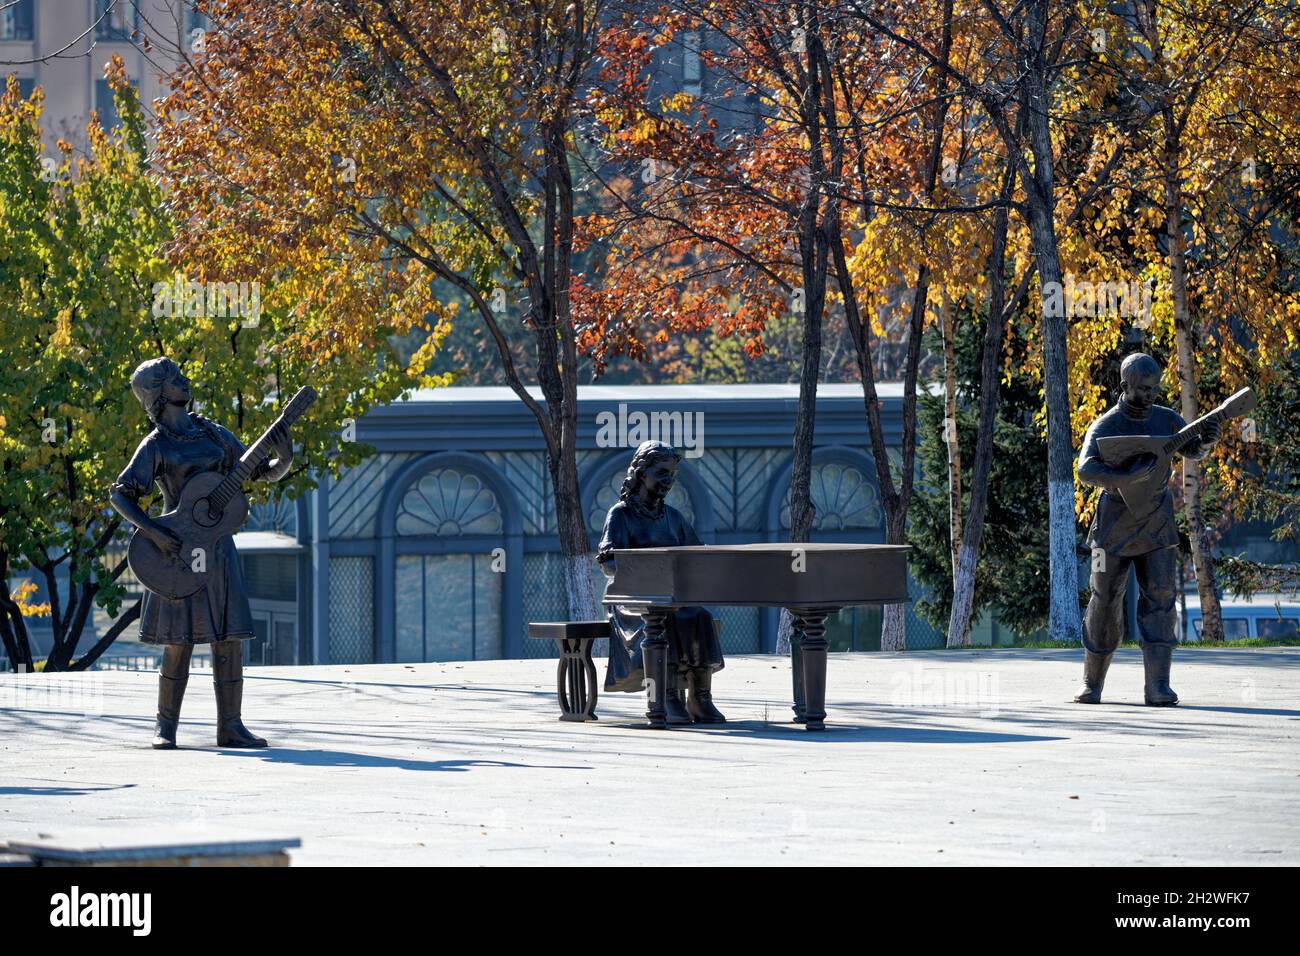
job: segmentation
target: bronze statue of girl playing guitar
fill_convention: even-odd
[[[188,679],[191,654],[196,644],[211,644],[218,715],[217,744],[229,747],[266,747],[266,741],[250,733],[242,722],[242,642],[254,636],[250,608],[231,532],[248,512],[237,485],[244,479],[281,480],[293,464],[288,415],[282,416],[250,450],[230,431],[187,410],[191,402],[190,383],[177,364],[165,357],[143,362],[133,374],[131,387],[154,426],[112,487],[110,501],[115,510],[137,528],[131,551],[132,567],[146,587],[164,564],[196,581],[192,588],[177,589],[161,585],[145,590],[140,621],[140,641],[163,645],[154,748],[174,749],[181,704]],[[219,525],[220,510],[214,506],[212,521],[208,521],[209,496],[202,499],[203,524],[213,532],[200,547],[192,547],[184,520],[200,513],[200,507],[186,508],[194,487],[203,487],[206,495],[228,475],[231,519]],[[162,491],[164,515],[153,518],[138,503],[156,483]],[[151,563],[136,565],[147,551]]]

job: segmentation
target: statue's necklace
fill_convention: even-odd
[[[196,422],[194,428],[185,432],[180,432],[172,429],[158,420],[154,426],[166,436],[178,442],[193,442],[209,436],[207,429]]]

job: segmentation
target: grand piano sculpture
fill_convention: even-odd
[[[813,543],[795,544],[762,543],[745,545],[664,547],[613,551],[617,569],[603,599],[605,604],[635,609],[644,618],[646,635],[642,647],[648,694],[647,720],[654,729],[666,726],[663,696],[653,691],[667,686],[665,620],[673,607],[706,605],[784,607],[795,618],[792,644],[794,719],[813,731],[825,729],[825,698],[828,643],[825,637],[825,620],[844,607],[908,602],[906,557],[909,547],[892,545]]]

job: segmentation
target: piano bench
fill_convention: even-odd
[[[597,673],[592,657],[592,644],[596,639],[611,637],[609,621],[588,621],[584,622],[529,622],[528,635],[532,638],[554,641],[560,653],[557,670],[557,696],[561,711],[560,720],[581,722],[598,719],[595,710],[598,694]]]

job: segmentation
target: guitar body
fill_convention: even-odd
[[[179,537],[182,543],[179,554],[174,558],[167,556],[147,537],[138,530],[132,536],[128,550],[128,565],[143,586],[163,597],[178,599],[193,595],[205,586],[206,572],[195,572],[194,567],[210,568],[215,546],[222,538],[235,532],[246,521],[249,511],[248,499],[240,492],[231,497],[220,514],[215,517],[209,514],[208,497],[226,478],[218,472],[203,472],[192,477],[185,485],[175,508],[155,519]]]
[[[132,536],[128,550],[128,565],[142,584],[151,591],[166,598],[179,599],[191,596],[203,588],[218,542],[237,531],[249,515],[249,504],[241,489],[272,450],[271,437],[277,426],[290,427],[317,399],[317,393],[309,386],[303,386],[293,397],[277,420],[241,457],[229,474],[202,472],[191,477],[183,488],[175,508],[154,520],[178,537],[182,543],[177,557],[169,557],[138,529]]]

